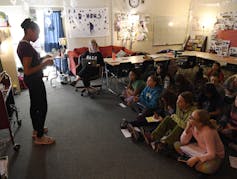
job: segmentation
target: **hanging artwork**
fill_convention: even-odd
[[[146,40],[148,35],[148,30],[147,25],[149,22],[150,18],[151,17],[138,14],[121,13],[117,13],[115,14],[114,23],[114,29],[117,33],[117,39],[120,40],[137,40],[139,41]]]
[[[66,11],[66,20],[69,26],[69,32],[70,38],[77,37],[92,37],[105,36],[109,35],[109,17],[108,8],[86,8],[88,9],[82,8],[67,8]]]

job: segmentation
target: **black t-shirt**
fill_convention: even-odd
[[[99,65],[104,66],[104,60],[102,54],[99,52],[91,53],[88,51],[87,51],[80,56],[80,60],[84,58],[93,60],[97,60],[97,64],[101,64]]]
[[[29,42],[23,40],[21,41],[20,41],[17,48],[17,53],[23,65],[23,59],[24,57],[28,57],[32,58],[31,67],[33,67],[38,66],[41,62],[39,53],[35,50]],[[37,78],[41,78],[43,77],[43,73],[42,70],[40,70],[30,75],[24,75],[24,80],[33,80]]]

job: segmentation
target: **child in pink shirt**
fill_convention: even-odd
[[[200,172],[207,174],[211,174],[216,172],[219,168],[225,155],[224,146],[221,140],[217,131],[214,123],[210,119],[208,112],[205,110],[195,110],[191,115],[188,122],[186,127],[181,136],[180,141],[175,143],[175,147],[176,151],[182,155],[186,155],[190,158],[185,162],[191,167],[195,166],[195,169]],[[197,143],[189,143],[192,137],[196,139]]]

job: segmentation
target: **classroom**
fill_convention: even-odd
[[[237,0],[89,0],[1,0],[0,5],[0,178],[19,179],[116,179],[159,178],[163,179],[180,178],[213,178],[217,179],[237,177]]]

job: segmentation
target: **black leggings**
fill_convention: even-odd
[[[99,74],[99,67],[85,66],[83,67],[82,67],[78,74],[81,78],[85,87],[89,87],[90,86],[90,82],[91,78]]]
[[[37,78],[38,79],[28,80],[25,81],[27,86],[29,90],[30,100],[30,114],[32,122],[33,128],[33,129],[37,131],[37,137],[42,137],[44,132],[44,124],[46,119],[47,109],[47,99],[45,86],[43,81],[40,77],[39,79]]]

